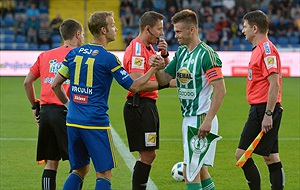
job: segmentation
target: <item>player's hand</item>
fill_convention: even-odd
[[[161,55],[166,55],[167,53],[168,44],[167,43],[165,39],[161,38],[159,40],[159,44],[158,42],[157,48],[161,51]]]
[[[198,138],[204,138],[210,133],[211,127],[211,121],[204,119],[204,120],[200,127],[198,131]]]
[[[148,64],[152,67],[154,67],[158,70],[163,69],[165,67],[165,63],[163,58],[159,55],[153,54],[150,58],[148,62]]]
[[[38,112],[37,114],[37,109],[34,109],[32,110],[33,116],[34,117],[37,124],[39,125],[40,121],[40,116]]]
[[[273,128],[273,121],[272,116],[269,116],[265,115],[263,119],[261,128],[264,133],[266,133]]]
[[[177,83],[176,79],[172,79],[171,81],[170,79],[169,86],[171,88],[176,88],[177,87]]]

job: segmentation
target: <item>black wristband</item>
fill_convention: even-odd
[[[166,55],[161,55],[163,58],[167,58],[169,55],[169,53],[168,50]]]
[[[162,85],[158,85],[158,90],[159,90],[170,87],[170,86],[169,82],[168,84],[161,86]]]

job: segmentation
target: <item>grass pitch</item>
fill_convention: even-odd
[[[23,84],[24,77],[0,77],[0,181],[0,189],[11,190],[16,190],[41,189],[41,175],[43,170],[43,166],[38,165],[35,160],[36,148],[36,141],[38,128],[33,119],[30,106],[24,91]],[[244,190],[248,189],[241,168],[235,166],[235,160],[234,156],[236,148],[238,144],[240,134],[246,120],[249,108],[245,98],[245,86],[246,78],[225,78],[227,94],[218,115],[219,123],[219,133],[223,138],[218,143],[214,167],[209,169],[218,190]],[[159,99],[157,103],[160,116],[161,128],[160,133],[161,137],[160,148],[157,152],[157,157],[153,165],[150,176],[153,181],[159,190],[182,190],[186,188],[183,182],[176,182],[171,176],[171,168],[177,162],[182,161],[183,157],[181,134],[181,121],[182,119],[176,89],[164,89],[159,92]],[[300,125],[299,116],[300,78],[283,78],[283,100],[282,104],[284,109],[281,127],[279,133],[279,143],[280,155],[284,168],[286,179],[285,190],[291,190],[300,189],[300,168],[299,164],[300,148]],[[113,82],[109,100],[109,113],[112,125],[127,146],[127,141],[122,111],[125,100],[126,91]],[[131,173],[122,159],[121,155],[117,152],[118,168],[113,170],[112,188],[115,190],[130,190]],[[254,155],[254,159],[258,166],[261,172],[262,182],[262,189],[270,189],[269,185],[268,168],[265,166],[261,157]],[[69,169],[68,162],[61,162],[57,176],[57,189],[61,189],[68,174]],[[94,189],[95,179],[95,174],[92,166],[89,174],[85,180],[83,189]]]

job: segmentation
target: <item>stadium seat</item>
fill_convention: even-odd
[[[238,37],[234,37],[236,38],[232,38],[232,41],[233,45],[239,45],[240,43],[240,38]]]
[[[52,43],[52,48],[56,48],[61,46],[63,44],[60,42],[58,43]]]
[[[6,35],[3,41],[5,43],[13,43],[14,41],[14,36],[12,35]]]
[[[246,45],[250,44],[250,42],[248,42],[245,38],[244,36],[241,41],[241,44]]]
[[[270,41],[274,44],[276,44],[277,40],[276,41],[276,37],[272,36],[270,36],[268,37]]]
[[[16,48],[14,49],[19,50],[26,50],[28,45],[26,44],[28,43],[17,43],[16,46]]]
[[[253,44],[245,44],[243,50],[246,51],[252,51],[253,46],[251,45]]]
[[[29,44],[27,49],[30,50],[38,50],[37,44]]]
[[[299,46],[299,37],[297,37],[291,36],[289,39],[289,43],[292,45],[297,45],[298,44]]]
[[[47,50],[51,49],[50,48],[49,44],[41,44],[39,48],[39,50],[43,50],[43,51]]]
[[[4,44],[4,48],[2,49],[7,50],[14,50],[15,49],[14,44],[10,43],[6,43],[8,44]]]
[[[11,16],[6,16],[4,19],[4,25],[9,27],[10,26],[14,26],[14,18]]]
[[[14,34],[14,30],[10,29],[9,27],[5,27],[4,30],[4,34]]]
[[[231,48],[230,47],[229,51],[241,51],[242,50],[240,45],[236,44],[233,44]]]
[[[277,44],[281,46],[288,45],[288,38],[284,37],[278,37],[277,42]]]
[[[60,35],[54,35],[50,38],[52,39],[52,43],[62,43],[62,39]]]
[[[23,35],[17,35],[15,41],[17,43],[25,43],[26,41],[26,37]]]

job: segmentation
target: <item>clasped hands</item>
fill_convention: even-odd
[[[150,58],[148,62],[148,63],[151,67],[155,67],[158,70],[164,69],[166,65],[164,59],[161,55],[153,54]]]

